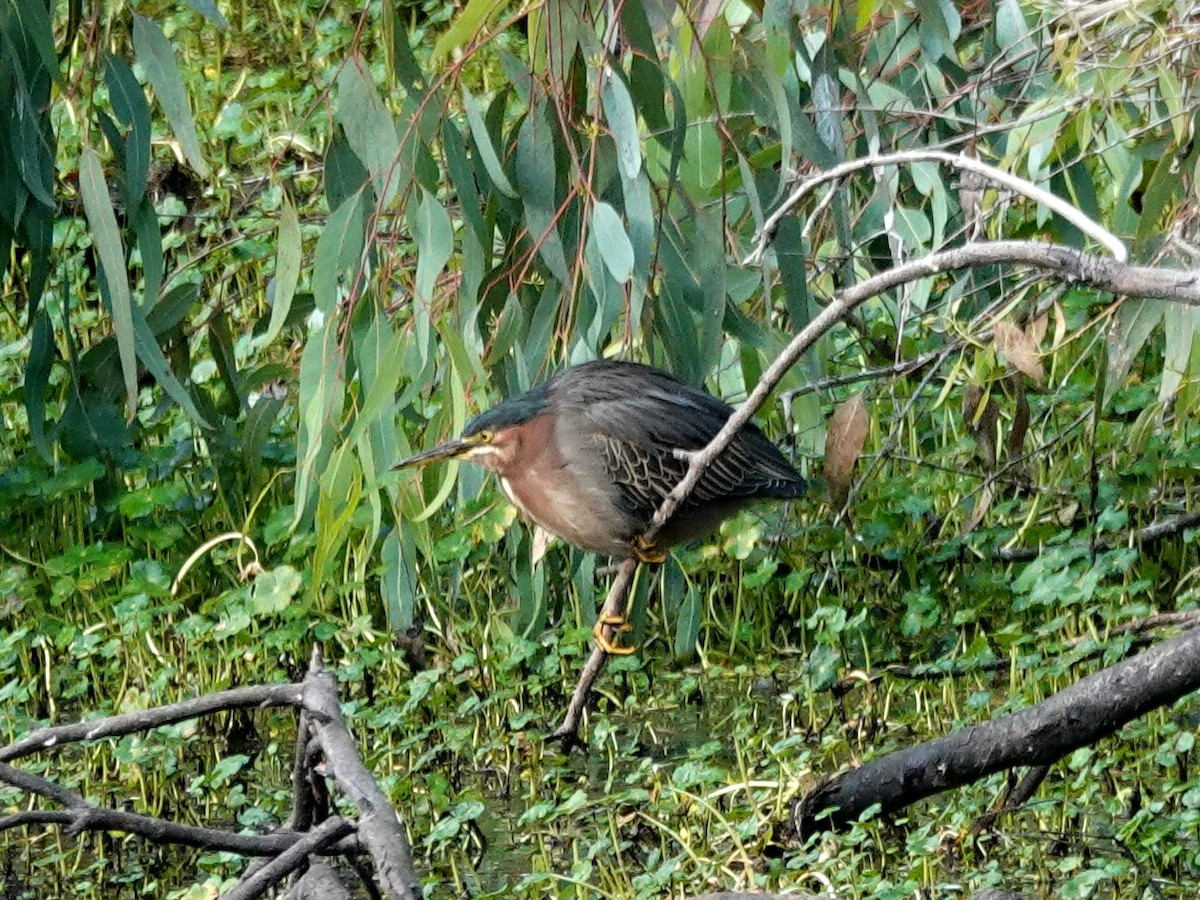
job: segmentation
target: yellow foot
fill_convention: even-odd
[[[610,627],[614,632],[614,637],[631,632],[633,628],[623,616],[614,614],[604,614],[599,616],[593,630],[594,636],[597,644],[606,654],[619,656],[633,654],[637,651],[637,646],[623,646],[615,643],[606,636],[605,629]]]
[[[640,535],[631,541],[630,546],[634,556],[641,562],[645,564],[659,564],[665,561],[666,555],[653,540],[647,540],[644,536]]]

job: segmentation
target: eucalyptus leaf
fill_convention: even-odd
[[[609,271],[618,284],[626,284],[632,275],[635,260],[633,248],[619,215],[609,203],[599,202],[593,207],[592,226],[595,232],[597,247],[602,258]]]
[[[614,72],[605,77],[601,95],[604,112],[615,143],[623,177],[627,179],[636,178],[642,166],[641,141],[637,125],[636,115],[629,92],[621,78]]]
[[[400,145],[394,120],[386,108],[367,72],[367,63],[355,55],[343,66],[337,80],[337,95],[336,116],[355,155],[365,166],[383,207],[389,207],[399,191],[406,188],[413,174],[404,168]]]
[[[193,118],[179,72],[173,49],[156,22],[134,12],[133,40],[137,59],[150,81],[190,166],[201,178],[208,178],[209,171],[202,154]]]
[[[126,414],[131,420],[136,413],[138,396],[135,339],[132,314],[132,299],[125,266],[125,256],[117,224],[99,159],[90,146],[85,145],[81,156],[79,177],[81,197],[97,251],[111,304],[111,309],[126,397]]]
[[[271,316],[267,331],[263,339],[264,345],[272,343],[281,331],[288,316],[299,278],[302,252],[300,225],[298,215],[292,203],[285,197],[282,205],[277,235],[277,245],[274,276],[271,293]]]

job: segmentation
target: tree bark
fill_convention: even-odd
[[[1015,766],[1047,766],[1069,753],[1112,734],[1132,719],[1177,700],[1200,687],[1200,627],[1087,677],[1034,706],[877,759],[861,767],[834,776],[813,788],[793,805],[792,820],[798,835],[805,836],[828,828],[841,829],[855,821],[869,808],[878,804],[884,814],[895,812],[918,800]],[[831,809],[829,817],[817,820],[817,815]]]

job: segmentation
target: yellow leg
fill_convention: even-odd
[[[605,628],[611,628],[614,632],[614,637],[631,632],[633,628],[623,616],[614,614],[603,614],[598,617],[593,632],[597,644],[606,654],[620,656],[634,654],[638,648],[634,646],[623,646],[615,643],[605,635]]]
[[[638,535],[630,544],[633,554],[639,561],[645,564],[659,564],[665,561],[666,555],[653,540],[647,540],[644,536]]]

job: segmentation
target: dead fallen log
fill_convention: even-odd
[[[797,834],[805,836],[827,829],[843,829],[876,804],[883,814],[893,813],[914,802],[1016,766],[1048,766],[1073,751],[1111,735],[1131,720],[1175,701],[1200,688],[1200,628],[1196,628],[1087,677],[1034,706],[883,757],[834,776],[815,786],[793,804],[791,819]]]

